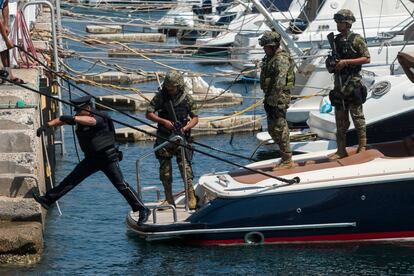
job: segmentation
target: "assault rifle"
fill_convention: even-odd
[[[335,70],[336,64],[339,59],[335,42],[335,37],[333,32],[332,32],[327,35],[327,37],[328,41],[332,50],[330,55],[327,58],[325,62],[326,67],[329,73],[334,73],[335,79],[339,85],[339,89],[342,91],[344,88],[342,81],[342,78],[338,71]],[[334,87],[334,91],[333,89],[330,94],[330,98],[332,105],[336,100],[340,100],[344,109],[345,109],[345,105],[344,100],[341,93],[337,93],[337,92]]]
[[[335,68],[338,58],[334,35],[334,33],[332,32],[327,35],[327,37],[328,41],[332,50],[330,55],[327,58],[325,62],[326,67],[329,73],[335,73]]]
[[[179,135],[183,135],[182,130],[183,125],[182,124],[177,118],[173,105],[172,101],[170,100],[169,99],[167,106],[167,110],[168,112],[172,117],[174,121],[173,120],[174,128],[174,133]]]
[[[173,123],[174,125],[174,131],[175,135],[179,135],[183,137],[184,138],[184,142],[186,142],[189,137],[190,139],[190,137],[188,133],[183,133],[182,129],[183,125],[177,118],[173,105],[171,100],[169,100],[167,106],[167,110],[168,112],[172,117],[174,121]],[[184,148],[185,155],[186,159],[190,162],[192,159],[193,155],[193,151],[191,148],[190,150],[191,144],[186,143],[187,147]]]

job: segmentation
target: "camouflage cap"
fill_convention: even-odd
[[[171,70],[166,75],[164,79],[163,85],[172,86],[184,86],[184,79],[181,73],[177,71]]]
[[[265,31],[262,36],[263,37],[259,38],[259,45],[263,47],[264,46],[266,46],[271,45],[276,46],[280,44],[281,37],[280,34],[274,31]]]
[[[353,24],[356,20],[354,15],[351,10],[347,9],[341,9],[334,15],[334,19],[336,23],[340,23],[345,22],[351,24]]]

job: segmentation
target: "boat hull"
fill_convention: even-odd
[[[151,225],[137,226],[128,221],[129,226],[147,240],[168,239],[178,239],[187,243],[205,245],[288,243],[372,241],[395,239],[411,239],[414,235],[414,220],[410,219],[414,211],[414,180],[380,183],[362,183],[357,185],[290,192],[241,198],[215,199],[206,206],[190,216],[184,224],[180,223],[164,225]]]
[[[366,128],[367,136],[367,140],[371,143],[380,143],[390,141],[403,139],[413,134],[414,132],[414,122],[413,118],[414,114],[414,110],[410,110],[410,111],[369,124],[367,124]],[[358,144],[358,137],[357,132],[355,128],[347,132],[347,145],[350,146]]]

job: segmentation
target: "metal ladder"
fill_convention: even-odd
[[[140,177],[141,176],[140,169],[142,161],[153,154],[158,150],[165,147],[172,142],[180,141],[180,152],[182,160],[186,160],[185,155],[184,147],[185,139],[179,135],[175,135],[167,139],[170,141],[166,141],[149,151],[145,153],[138,158],[136,162],[136,170],[137,188],[137,192],[142,202],[144,201],[142,196],[143,192],[154,191],[156,192],[157,200],[159,203],[161,196],[160,188],[154,186],[142,187]],[[165,205],[145,205],[152,210],[153,218],[153,224],[157,223],[157,210],[172,209],[174,223],[178,222],[177,221],[177,215],[176,206],[169,204]],[[185,192],[185,210],[189,212],[188,203],[188,190],[187,183],[186,166],[186,162],[183,162],[183,177]]]

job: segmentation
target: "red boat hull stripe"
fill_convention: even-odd
[[[324,242],[335,241],[339,242],[344,241],[373,240],[378,239],[394,239],[401,238],[414,237],[414,231],[403,231],[399,232],[388,232],[368,233],[346,234],[320,235],[305,236],[293,237],[273,237],[265,238],[264,243],[279,243],[302,242]],[[191,240],[191,244],[209,245],[228,244],[242,244],[246,242],[242,239],[229,239],[227,240]]]

